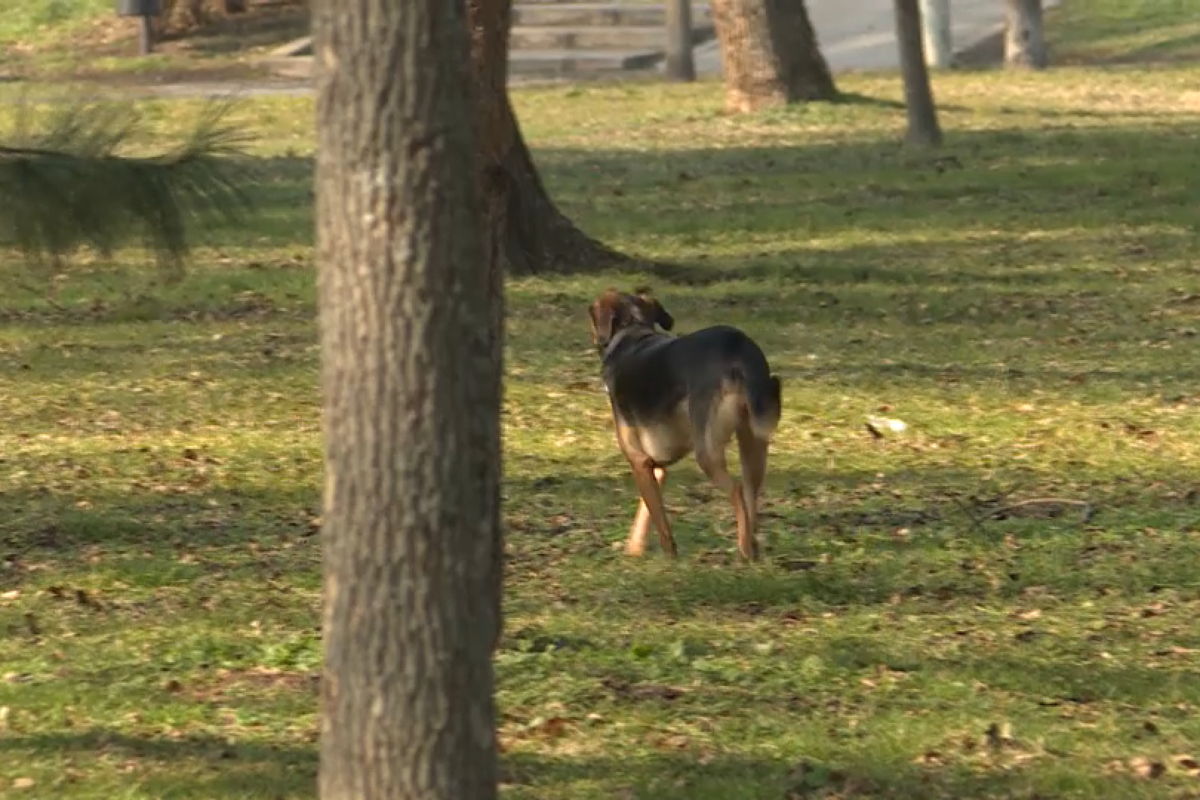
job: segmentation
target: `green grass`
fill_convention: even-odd
[[[1191,0],[1063,0],[1061,6],[1048,12],[1048,32],[1055,62],[1061,64],[1096,63],[1195,62],[1200,59],[1200,19]]]
[[[60,34],[84,23],[92,22],[106,13],[112,14],[113,4],[104,0],[33,0],[29,2],[11,4],[0,18],[0,47],[13,48],[19,52],[22,48],[41,41],[49,35]]]
[[[1195,796],[1200,595],[1200,374],[1195,353],[1200,313],[1197,69],[936,76],[948,146],[936,159],[903,151],[897,78],[843,78],[851,102],[744,117],[724,116],[719,86],[596,85],[517,91],[516,108],[553,196],[592,233],[630,252],[686,265],[667,272],[510,280],[506,431],[507,639],[497,658],[506,798],[566,798],[1181,798]],[[0,796],[52,798],[313,798],[319,653],[319,419],[312,241],[310,100],[259,99],[239,111],[256,136],[262,216],[252,228],[213,235],[182,284],[162,287],[137,251],[109,263],[85,256],[47,280],[8,257],[0,344]],[[766,564],[743,566],[733,556],[732,514],[691,463],[675,470],[667,489],[682,561],[630,560],[618,552],[635,508],[634,488],[614,443],[584,309],[598,290],[649,280],[684,332],[718,321],[740,325],[760,340],[785,383],[785,417],[772,453],[765,511]],[[143,106],[165,129],[178,130],[187,101]],[[903,419],[909,429],[877,440],[863,426],[871,413]],[[1036,504],[1001,510],[1031,498],[1070,498],[1090,507]]]
[[[259,61],[275,48],[308,32],[307,13],[296,3],[254,7],[248,13],[226,16],[214,15],[201,26],[181,31],[176,29],[156,40],[152,55],[139,56],[138,20],[116,16],[111,0],[32,0],[21,7],[19,12],[0,15],[0,50],[5,56],[4,71],[28,80],[51,81],[82,79],[118,83],[170,82],[183,80],[262,79],[268,76]]]

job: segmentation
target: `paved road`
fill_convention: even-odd
[[[892,0],[807,0],[807,5],[823,54],[835,72],[854,70],[894,70],[898,68],[898,52],[895,40]],[[289,80],[274,80],[254,83],[223,83],[194,82],[120,89],[123,96],[188,97],[226,96],[232,92],[244,96],[303,96],[313,92],[309,81]],[[971,46],[1003,29],[1004,21],[1004,3],[1000,0],[951,0],[951,18],[953,45],[956,52]],[[717,43],[712,41],[696,49],[696,71],[703,76],[720,75],[720,60]],[[546,82],[539,78],[522,79],[514,78],[514,82]],[[1057,6],[1060,0],[1044,0],[1045,7]]]
[[[895,26],[892,0],[807,0],[807,7],[822,50],[832,70],[836,72],[855,70],[893,70],[899,68],[899,56],[895,38]],[[951,22],[953,47],[956,52],[970,47],[1002,30],[1005,23],[1005,4],[1000,0],[951,0]],[[717,43],[713,40],[695,51],[697,72],[702,75],[720,75],[720,61]],[[1044,0],[1044,8],[1056,7],[1060,0]]]

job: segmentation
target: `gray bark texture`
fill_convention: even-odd
[[[807,101],[834,100],[838,95],[831,73],[821,51],[803,0],[712,0],[712,11],[720,48],[726,91],[726,107],[731,112],[744,113],[775,106]]]
[[[1048,54],[1044,34],[1042,0],[1006,0],[1005,65],[1010,68],[1023,68],[1042,69],[1048,65]]]
[[[313,0],[313,23],[317,92],[317,228],[325,440],[323,665],[319,791],[322,800],[491,800],[497,796],[497,763],[491,653],[499,633],[500,337],[494,261],[489,256],[477,156],[467,12],[464,0]]]
[[[905,95],[907,123],[907,141],[915,146],[932,147],[940,145],[942,141],[942,134],[937,117],[928,70],[924,59],[922,39],[922,24],[918,0],[894,0],[894,6],[897,36]]]
[[[691,82],[696,80],[696,74],[694,58],[691,0],[666,0],[666,41],[665,74],[668,79],[681,82]]]

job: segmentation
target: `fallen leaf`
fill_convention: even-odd
[[[985,732],[986,741],[989,747],[995,749],[999,749],[1007,745],[1011,745],[1015,741],[1012,735],[1011,723],[1006,722],[1001,723],[993,723],[989,725]]]
[[[1130,759],[1128,763],[1133,772],[1140,777],[1148,779],[1155,779],[1160,777],[1165,773],[1166,769],[1165,765],[1157,761],[1152,761],[1144,757],[1139,756]]]
[[[527,732],[540,734],[549,738],[559,738],[565,734],[568,721],[566,718],[556,716],[547,718],[538,717],[531,721],[526,727]]]
[[[35,783],[34,779],[26,777],[20,777],[13,780],[12,787],[15,789],[27,789],[33,787]]]
[[[683,750],[688,748],[690,744],[690,740],[687,736],[680,734],[673,734],[658,738],[656,743],[658,747],[665,749],[670,749]]]
[[[1177,766],[1191,776],[1200,776],[1200,761],[1189,755],[1176,755],[1173,760]]]

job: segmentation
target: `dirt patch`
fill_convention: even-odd
[[[184,694],[199,702],[218,700],[228,695],[247,692],[300,691],[316,693],[320,684],[320,674],[315,672],[287,671],[262,667],[248,669],[217,669],[214,680],[188,685],[176,679],[167,680],[163,688],[172,694]]]

